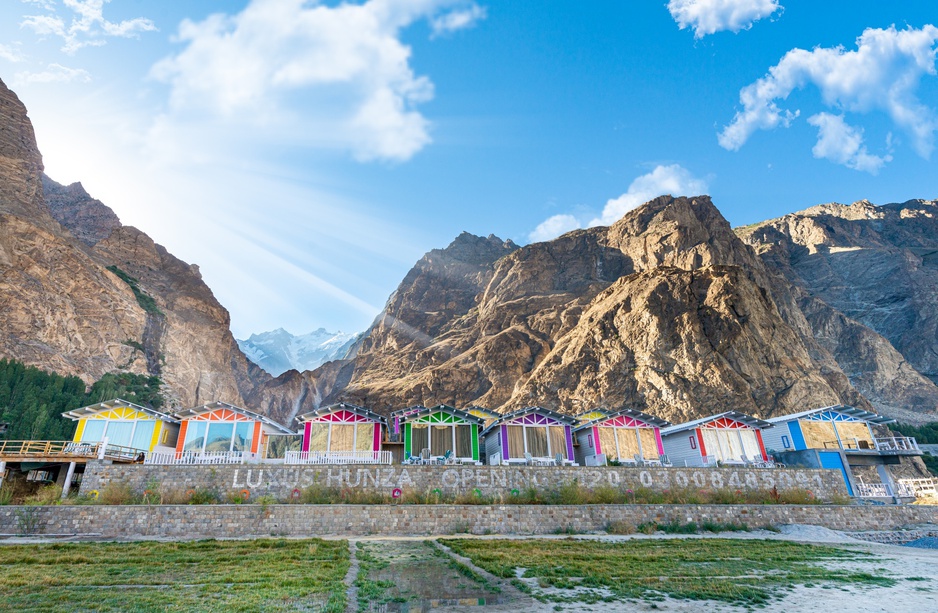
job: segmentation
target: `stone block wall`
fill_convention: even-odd
[[[439,466],[288,466],[275,464],[167,466],[111,463],[97,461],[88,463],[79,493],[86,494],[94,490],[100,491],[110,483],[128,484],[137,494],[147,490],[185,492],[191,490],[210,490],[222,496],[248,490],[250,498],[267,495],[287,501],[295,491],[314,485],[391,493],[396,489],[421,492],[468,493],[476,491],[485,496],[506,496],[529,487],[545,490],[575,481],[585,488],[612,487],[618,489],[636,489],[642,487],[660,491],[683,488],[706,489],[808,489],[819,499],[827,500],[836,495],[848,496],[840,471],[810,469],[689,468],[577,467]]]
[[[69,535],[123,539],[154,538],[190,539],[277,536],[291,537],[396,535],[497,534],[549,534],[559,531],[592,532],[605,530],[611,522],[622,522],[636,526],[645,522],[670,523],[705,522],[744,523],[754,529],[768,525],[807,524],[847,531],[894,530],[907,526],[938,522],[938,506],[710,505],[585,505],[581,506],[451,505],[247,505],[62,506],[0,507],[0,534]]]

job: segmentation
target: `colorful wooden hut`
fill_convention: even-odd
[[[897,493],[899,489],[889,467],[902,464],[899,456],[918,455],[922,453],[915,439],[910,437],[876,436],[873,427],[893,423],[894,419],[853,407],[838,405],[809,410],[768,419],[776,427],[764,434],[765,446],[789,465],[840,470],[849,493],[853,495],[888,498]],[[880,482],[864,482],[854,474],[853,467],[865,467],[869,481],[869,468],[875,467]]]
[[[484,425],[485,419],[447,405],[440,405],[428,408],[420,405],[396,411],[392,415],[400,425],[403,436],[405,459],[419,459],[435,461],[448,457],[454,462],[463,463],[480,463],[479,449],[480,431]]]
[[[668,427],[661,430],[661,437],[664,451],[675,465],[694,466],[715,466],[721,464],[745,464],[765,462],[767,458],[761,432],[774,426],[766,421],[735,411],[731,411]]]
[[[372,463],[391,464],[391,452],[382,450],[383,433],[388,425],[385,418],[365,408],[347,403],[340,403],[320,408],[300,416],[298,420],[304,424],[301,450],[299,454],[289,453],[285,456],[287,463],[331,464],[336,463]]]
[[[575,418],[540,407],[528,407],[501,416],[486,427],[482,434],[486,456],[490,464],[517,463],[553,464],[559,455],[564,464],[575,464],[572,433],[571,428],[577,422]]]
[[[274,434],[294,434],[290,429],[264,416],[228,403],[215,401],[198,407],[178,411],[173,414],[181,423],[176,449],[172,458],[154,457],[152,463],[238,463],[258,460],[262,457],[266,436]]]
[[[576,458],[581,465],[604,465],[611,461],[627,464],[635,464],[639,462],[660,463],[664,452],[659,429],[669,426],[670,422],[633,409],[625,409],[614,411],[600,408],[578,415],[577,418],[581,423],[572,430],[577,441]]]
[[[61,413],[63,417],[77,421],[77,427],[73,440],[79,442],[95,443],[107,441],[108,445],[133,449],[148,453],[155,451],[172,452],[176,445],[180,424],[178,420],[162,412],[119,399],[115,399]]]

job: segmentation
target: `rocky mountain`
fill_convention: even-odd
[[[407,275],[369,331],[353,349],[353,357],[276,383],[290,389],[293,407],[281,398],[268,408],[284,414],[344,398],[383,412],[416,403],[477,404],[504,411],[535,403],[569,413],[596,406],[640,408],[675,421],[727,410],[738,410],[766,417],[807,408],[842,403],[877,409],[913,422],[937,418],[934,385],[900,360],[888,340],[810,294],[739,238],[706,196],[692,198],[661,197],[633,211],[611,226],[574,231],[554,240],[521,248],[493,237],[460,236],[447,249],[431,251]],[[863,346],[862,359],[847,348]]]
[[[249,360],[273,376],[278,376],[289,370],[305,371],[314,370],[326,362],[345,358],[351,346],[362,335],[326,331],[324,327],[304,335],[294,335],[281,328],[272,331],[251,335],[248,339],[237,340],[238,346]]]
[[[764,260],[793,286],[815,337],[836,358],[856,389],[884,413],[899,416],[910,407],[938,407],[938,273],[938,201],[915,200],[878,207],[864,200],[851,205],[825,204],[738,230],[740,235]]]
[[[180,261],[138,229],[122,225],[112,211],[89,196],[79,184],[64,187],[42,176],[42,161],[25,107],[0,80],[0,323],[0,355],[66,375],[77,375],[89,383],[114,370],[160,375],[170,404],[191,405],[218,398],[240,403],[256,384],[270,378],[245,359],[229,330],[229,315],[202,280],[197,267]]]

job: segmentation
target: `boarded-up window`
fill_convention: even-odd
[[[641,440],[642,452],[644,459],[655,460],[659,458],[659,455],[656,436],[653,429],[649,428],[641,428],[637,430]]]
[[[329,424],[325,423],[311,423],[310,436],[309,451],[323,452],[328,451],[328,446]]]
[[[523,426],[507,426],[507,433],[509,452],[509,458],[524,458],[525,449],[524,430]]]
[[[833,424],[828,422],[800,420],[799,422],[807,449],[835,449],[839,448],[834,430]]]
[[[558,453],[561,454],[564,459],[569,459],[567,456],[567,449],[565,428],[561,426],[549,426],[550,450],[551,457],[555,457]]]

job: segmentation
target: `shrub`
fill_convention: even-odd
[[[4,486],[5,487],[0,487],[0,506],[8,505],[12,504],[14,495],[13,492],[13,488]]]
[[[634,534],[636,531],[636,527],[632,524],[622,521],[611,521],[606,527],[606,532],[610,534],[625,535]]]
[[[199,489],[197,490],[191,490],[187,491],[188,503],[193,505],[206,504],[216,504],[220,501],[217,492],[206,489]]]
[[[110,505],[118,505],[133,504],[135,497],[133,492],[128,484],[122,483],[111,482],[101,489],[97,499],[97,504]]]
[[[23,504],[28,505],[50,505],[60,503],[62,490],[59,486],[52,484],[41,488],[31,495],[25,497]]]
[[[658,529],[657,523],[653,522],[644,522],[639,524],[637,528],[640,533],[648,535],[654,534]]]

